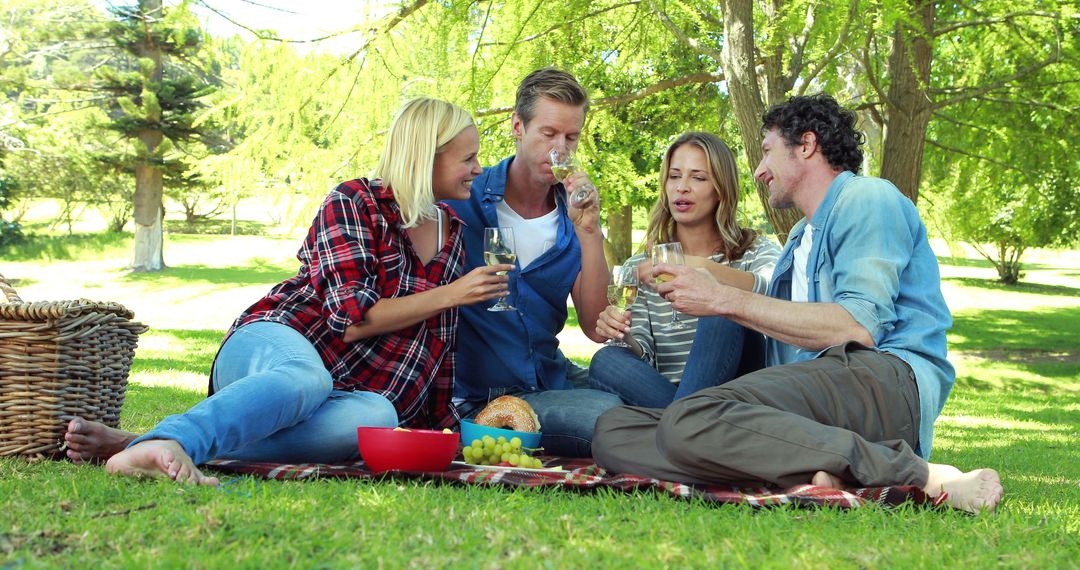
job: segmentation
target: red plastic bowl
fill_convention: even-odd
[[[413,471],[446,471],[456,454],[460,438],[458,433],[446,433],[432,430],[404,429],[372,427],[357,427],[358,445],[361,458],[370,470],[377,473],[390,470]]]

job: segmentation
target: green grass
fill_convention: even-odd
[[[1080,555],[1080,340],[1080,255],[1045,253],[1028,270],[1029,284],[1009,289],[992,284],[993,269],[976,259],[944,258],[945,291],[956,320],[949,346],[958,371],[956,387],[936,427],[935,460],[970,468],[989,466],[1001,471],[1007,494],[996,515],[975,517],[914,507],[857,510],[721,507],[650,492],[635,494],[468,487],[390,479],[366,481],[271,482],[229,475],[223,488],[181,488],[163,481],[139,481],[110,477],[99,467],[0,458],[0,567],[221,567],[225,566],[551,568],[604,567],[766,567],[904,568],[947,567],[1077,568]],[[1,272],[15,279],[25,300],[83,296],[125,302],[151,329],[140,341],[121,424],[142,432],[168,414],[181,412],[203,398],[211,360],[231,319],[275,282],[295,271],[296,240],[242,237],[170,236],[165,257],[171,268],[159,274],[130,275],[123,271],[128,241],[108,242],[102,251],[87,237],[5,258]],[[588,346],[576,346],[574,360],[587,361]]]

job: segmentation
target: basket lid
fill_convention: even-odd
[[[77,317],[90,312],[114,314],[129,320],[135,316],[133,312],[117,302],[96,302],[85,299],[57,301],[24,302],[4,276],[0,273],[0,290],[4,295],[4,299],[0,299],[0,318],[11,320],[23,320],[32,321],[72,317]]]

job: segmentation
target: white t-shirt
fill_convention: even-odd
[[[557,208],[540,217],[531,219],[524,219],[504,201],[499,201],[496,206],[500,226],[512,228],[519,267],[524,268],[555,244],[558,229],[559,213]]]
[[[813,226],[807,224],[799,245],[794,252],[793,270],[791,300],[798,302],[806,302],[808,299],[808,277],[806,272],[807,262],[813,243]]]

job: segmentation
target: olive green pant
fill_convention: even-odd
[[[596,463],[607,470],[687,483],[773,484],[785,487],[808,483],[816,472],[824,471],[858,486],[926,485],[928,464],[912,450],[917,444],[920,417],[918,389],[911,368],[899,358],[851,343],[832,348],[814,360],[763,369],[676,401],[666,409],[619,407],[604,413],[597,422],[592,447]]]

